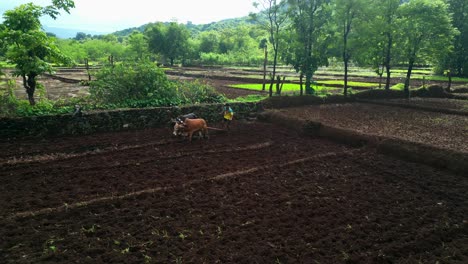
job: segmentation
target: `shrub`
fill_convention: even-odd
[[[127,105],[137,107],[150,105],[155,106],[159,106],[176,105],[180,103],[175,88],[174,83],[170,81],[162,70],[149,61],[142,61],[140,62],[126,62],[113,66],[108,65],[100,69],[96,75],[97,80],[90,83],[90,92],[93,99],[102,104],[113,104],[125,106]]]
[[[13,115],[16,111],[16,106],[17,108],[16,101],[17,101],[13,93],[13,89],[9,86],[8,86],[6,91],[4,91],[0,90],[0,117],[5,116],[9,116]]]
[[[177,89],[177,93],[179,97],[180,104],[189,104],[212,103],[219,103],[224,102],[227,100],[224,96],[217,93],[213,87],[204,82],[199,80],[193,81],[179,81],[175,82]]]

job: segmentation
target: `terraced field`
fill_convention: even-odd
[[[235,121],[229,133],[211,133],[210,140],[198,139],[191,143],[172,136],[169,128],[99,134],[75,137],[46,138],[39,140],[0,141],[0,258],[3,263],[435,263],[466,263],[468,259],[468,205],[468,177],[382,155],[367,147],[354,148],[319,138],[301,135],[292,130],[268,123]]]

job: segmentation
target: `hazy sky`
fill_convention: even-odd
[[[64,12],[55,20],[45,17],[41,19],[43,25],[50,27],[67,28],[79,29],[107,33],[125,29],[132,27],[137,27],[150,22],[167,22],[175,20],[181,23],[185,23],[190,20],[193,24],[205,24],[218,21],[229,18],[234,18],[246,16],[251,12],[255,12],[259,11],[253,5],[254,0],[131,0],[127,1],[121,0],[75,0],[75,8],[71,10],[70,14]],[[5,10],[12,9],[18,5],[31,2],[41,6],[45,6],[50,4],[51,0],[0,0],[0,11],[3,21],[3,14]]]

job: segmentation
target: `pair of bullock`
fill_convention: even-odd
[[[207,124],[205,120],[197,117],[194,113],[188,113],[190,114],[183,115],[176,118],[173,122],[175,122],[173,134],[176,136],[181,136],[188,137],[189,141],[192,142],[192,137],[195,132],[198,132],[200,139],[203,135],[203,138],[208,138],[208,128]]]

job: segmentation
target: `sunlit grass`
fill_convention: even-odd
[[[242,103],[251,102],[257,102],[261,101],[269,96],[267,95],[252,94],[250,95],[244,96],[233,99],[227,100],[230,102],[244,102]]]
[[[420,79],[418,80],[424,79],[430,81],[444,81],[448,82],[448,77],[446,76],[435,75],[429,76],[419,76],[415,75],[417,76],[412,76],[411,79]],[[463,82],[468,82],[468,78],[456,77],[452,77],[452,81]]]
[[[234,85],[230,85],[230,87],[235,88],[245,89],[252,90],[261,91],[262,89],[262,84],[232,84]],[[299,84],[289,83],[284,83],[282,87],[282,92],[291,92],[298,91],[300,90],[300,86]],[[265,85],[265,91],[268,91],[269,89],[269,84]],[[277,91],[276,90],[276,84],[274,84],[273,87],[273,92]]]
[[[360,82],[348,81],[348,86],[353,87],[351,86],[362,87],[375,87],[379,85],[376,83]],[[322,84],[339,85],[344,85],[344,81],[342,80],[325,80],[323,81],[318,81]]]
[[[426,74],[428,75],[433,74],[432,70],[426,69],[413,69],[412,72],[412,74]],[[392,72],[390,73],[402,73],[406,74],[408,70],[406,69],[395,69],[390,71]]]
[[[295,94],[299,94],[300,92],[300,86],[299,84],[291,83],[285,83],[283,86],[281,93]],[[317,85],[312,85],[313,90],[314,89],[316,94],[321,95],[327,95],[332,94],[332,90],[336,92],[337,88],[333,87],[328,87]],[[233,88],[261,91],[262,89],[262,84],[234,84],[229,86]],[[266,85],[265,89],[265,93],[269,91],[269,85]],[[276,91],[276,85],[274,85],[273,88],[273,92],[275,95]],[[303,85],[304,93],[305,91],[305,86]],[[342,88],[338,88],[339,91]]]

